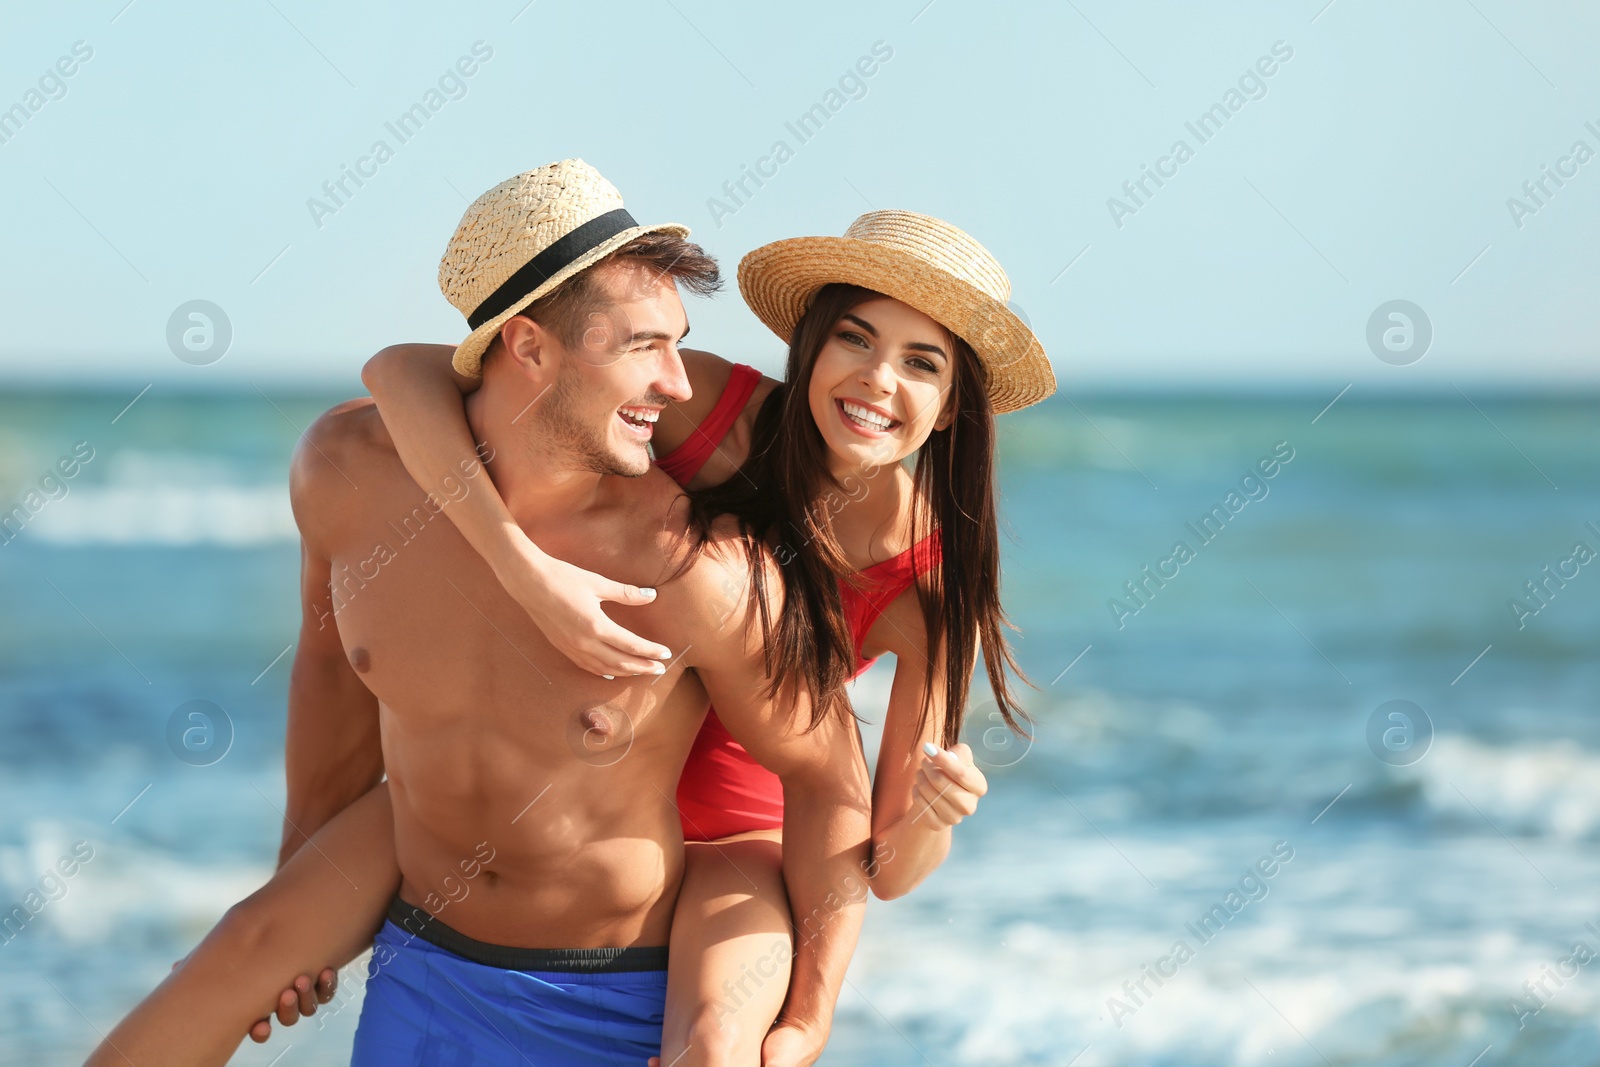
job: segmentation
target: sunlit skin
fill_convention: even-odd
[[[896,300],[881,297],[858,305],[842,316],[814,362],[808,397],[810,410],[829,451],[829,468],[836,479],[901,461],[914,454],[934,431],[946,428],[954,418],[953,357],[947,331],[930,317]],[[846,413],[846,403],[863,406],[892,420],[886,429],[868,427]]]
[[[607,265],[594,281],[612,301],[605,313],[593,313],[570,354],[579,357],[562,361],[549,403],[531,405],[562,413],[559,418],[517,418],[531,447],[535,429],[585,457],[591,472],[636,477],[650,469],[649,447],[655,420],[668,404],[685,401],[692,394],[678,354],[678,344],[689,332],[687,317],[672,280],[621,265]],[[509,322],[486,358],[506,358],[497,349],[505,345],[560,342],[530,318],[518,317]],[[616,388],[635,381],[641,390],[616,404]],[[605,407],[613,410],[610,418],[601,418]],[[602,435],[594,432],[597,425],[605,425]]]
[[[934,432],[950,428],[957,410],[953,338],[930,317],[894,299],[875,298],[850,308],[833,326],[813,362],[805,402],[826,447],[828,468],[841,490],[825,494],[846,506],[830,508],[835,533],[849,563],[859,570],[903,552],[914,537],[910,520],[917,491],[902,461],[914,456]],[[873,836],[883,853],[896,857],[871,884],[874,894],[890,900],[909,891],[945,858],[952,826],[973,813],[988,786],[966,746],[924,752],[915,720],[923,696],[923,665],[929,657],[917,593],[911,589],[891,604],[862,642],[863,656],[894,655],[899,661],[873,799]],[[717,1000],[720,979],[770,949],[774,935],[758,917],[742,918],[736,932],[752,944],[748,961],[736,950],[726,914],[708,922],[700,913],[713,914],[709,899],[677,917],[716,943],[684,942],[709,955],[703,987],[692,977],[669,1000],[668,1018],[694,1018]],[[616,304],[592,314],[584,328],[585,363],[665,359],[685,333],[680,322],[637,323],[628,309]],[[644,435],[620,415],[657,404],[660,396],[643,393],[573,398],[595,414],[615,412],[604,450],[613,460],[634,461]],[[754,417],[775,381],[760,385],[736,425],[691,487],[708,486],[733,476],[746,457]],[[740,867],[741,880],[722,887],[723,895],[742,899],[739,912],[752,912],[771,895],[778,901],[778,931],[790,918],[770,872],[780,853],[775,850]],[[408,381],[414,372],[400,367],[372,386],[381,402],[407,400],[387,412],[421,438],[431,434],[449,412],[395,394],[391,387]],[[655,448],[670,451],[704,415],[725,379],[698,380],[691,415],[675,396],[665,411]],[[726,852],[781,842],[775,839],[690,847],[717,850],[708,869],[727,867]],[[715,355],[685,351],[688,378],[714,373]],[[858,405],[889,422],[878,428],[847,417],[843,404]],[[448,362],[449,348],[411,345],[413,353],[439,366]],[[301,1012],[294,991],[284,992],[277,1018],[288,1024]],[[719,1020],[695,1040],[728,1037]],[[533,569],[523,564],[500,569],[511,577]],[[484,537],[485,551],[495,552],[495,537]],[[493,526],[493,516],[482,516],[475,525]],[[440,381],[452,395],[460,382]],[[631,339],[620,347],[609,342],[612,337]],[[452,516],[467,525],[467,513]],[[266,1037],[264,1023],[253,1036]]]
[[[302,536],[301,629],[291,681],[288,750],[324,759],[290,771],[285,835],[317,834],[311,844],[290,849],[279,875],[241,905],[103,1043],[90,1063],[221,1064],[283,974],[355,956],[394,896],[436,914],[449,899],[448,927],[494,945],[579,948],[668,945],[688,851],[672,792],[710,704],[733,737],[780,779],[787,806],[783,852],[767,841],[761,900],[785,902],[814,925],[785,958],[786,1018],[754,1035],[768,1064],[801,1067],[820,1053],[865,906],[864,893],[841,896],[869,866],[870,784],[854,723],[836,714],[809,726],[810,694],[790,686],[774,696],[747,596],[750,564],[731,522],[715,522],[697,553],[678,484],[649,464],[647,415],[693,396],[676,344],[688,327],[674,283],[620,266],[600,269],[626,332],[595,326],[579,352],[537,322],[516,316],[503,328],[459,427],[485,446],[477,484],[461,501],[493,495],[518,529],[581,569],[661,588],[621,616],[630,626],[678,651],[650,677],[599,678],[561,654],[452,523],[437,523],[389,552],[379,579],[352,570],[395,536],[394,517],[417,515],[425,492],[405,469],[372,399],[348,401],[313,423],[291,469],[291,501]],[[600,708],[627,725],[625,759],[591,762]],[[677,1067],[710,1066],[704,1042],[663,1032]],[[469,892],[456,896],[458,857],[482,857]],[[765,949],[787,931],[788,909],[762,918]],[[280,1010],[312,1007],[309,981],[299,981]],[[766,556],[767,582],[776,583],[778,563]],[[699,938],[709,952],[726,939]]]

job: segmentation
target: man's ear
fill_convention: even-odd
[[[538,373],[551,371],[554,353],[551,334],[544,326],[523,315],[515,315],[502,326],[498,339],[505,358],[527,373]]]

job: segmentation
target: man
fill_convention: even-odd
[[[308,834],[387,773],[401,888],[377,943],[353,1063],[640,1063],[658,1051],[666,949],[684,848],[673,798],[679,771],[711,701],[734,736],[785,781],[785,880],[795,915],[829,915],[813,936],[797,939],[790,997],[769,1048],[808,1064],[820,1050],[860,923],[862,903],[837,897],[867,861],[869,790],[854,725],[837,716],[807,732],[809,695],[790,686],[770,701],[743,550],[731,528],[714,529],[699,552],[679,487],[649,464],[650,424],[665,405],[690,395],[676,346],[688,327],[674,281],[714,283],[715,265],[675,227],[636,227],[607,181],[576,159],[526,173],[489,191],[469,208],[441,266],[441,284],[475,328],[456,360],[470,374],[482,352],[483,386],[468,399],[468,421],[512,517],[551,555],[659,593],[648,605],[620,609],[619,622],[676,652],[659,674],[606,680],[579,669],[555,651],[450,522],[427,522],[426,496],[406,472],[370,400],[335,407],[309,430],[295,460],[290,489],[303,540],[303,635],[296,652],[289,713],[290,835]]]

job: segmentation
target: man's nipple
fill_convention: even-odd
[[[615,727],[610,716],[601,707],[584,711],[579,717],[584,729],[585,739],[589,746],[596,749],[604,747],[610,740],[615,731]]]
[[[367,673],[371,666],[371,658],[368,650],[358,645],[350,651],[349,660],[353,668],[359,673]]]
[[[601,705],[579,711],[574,718],[567,737],[569,750],[582,761],[593,766],[610,766],[625,756],[631,747],[633,739],[633,722],[623,709]]]

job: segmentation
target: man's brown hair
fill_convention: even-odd
[[[720,289],[722,281],[716,260],[699,245],[670,233],[650,232],[635,238],[558,286],[554,291],[533,302],[517,314],[530,318],[555,334],[568,347],[578,347],[592,315],[609,307],[611,297],[595,277],[598,268],[615,263],[645,267],[655,279],[667,275],[697,295],[711,295]],[[490,351],[502,344],[497,335]]]

